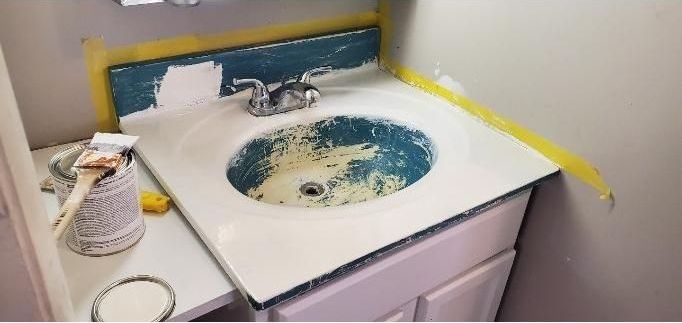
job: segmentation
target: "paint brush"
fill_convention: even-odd
[[[85,199],[93,187],[103,179],[114,174],[119,166],[121,166],[126,160],[126,154],[132,147],[139,137],[119,134],[101,133],[96,133],[87,147],[75,162],[73,168],[77,175],[76,182],[71,193],[62,206],[57,216],[54,220],[52,224],[54,236],[57,240],[61,238],[67,227],[72,222]]]

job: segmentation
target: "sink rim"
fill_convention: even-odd
[[[258,136],[281,128],[303,123],[314,122],[324,118],[348,115],[371,118],[383,118],[424,132],[438,149],[438,160],[429,172],[417,182],[393,194],[359,203],[333,207],[311,208],[301,208],[296,206],[262,203],[242,194],[221,176],[222,187],[215,187],[216,190],[226,191],[227,196],[221,196],[234,202],[231,206],[241,214],[252,217],[260,217],[264,219],[323,221],[332,219],[377,217],[402,208],[400,201],[410,194],[410,200],[419,201],[432,198],[432,192],[424,187],[427,183],[440,180],[434,178],[444,172],[447,178],[451,172],[443,166],[443,161],[453,167],[466,162],[470,151],[470,137],[460,123],[448,123],[446,128],[442,126],[448,122],[420,112],[419,108],[388,108],[386,103],[424,105],[423,101],[400,92],[377,88],[352,85],[344,86],[319,86],[324,96],[319,107],[311,109],[301,109],[265,117],[252,117],[244,109],[249,97],[248,90],[206,105],[213,108],[201,114],[206,114],[187,128],[174,152],[180,158],[196,155],[191,153],[191,149],[210,143],[217,138],[202,138],[196,135],[206,135],[209,131],[203,131],[206,127],[221,128],[220,120],[230,120],[232,115],[239,115],[243,122],[233,122],[226,140],[221,139],[220,165],[214,165],[214,174],[224,174],[227,169],[227,162],[247,143]],[[441,104],[425,105],[426,110],[437,109],[439,113],[449,118],[454,114],[465,114],[450,106]],[[451,154],[443,155],[444,146],[455,146],[459,153],[456,157]],[[182,119],[186,115],[179,112],[176,116],[164,116],[169,119]],[[362,102],[355,100],[358,95],[367,95],[369,99]],[[435,120],[441,125],[429,124]],[[189,170],[201,172],[189,166]],[[428,96],[432,100],[442,100]],[[189,116],[196,115],[190,111]],[[182,124],[192,124],[188,121]],[[455,139],[449,136],[455,134]]]

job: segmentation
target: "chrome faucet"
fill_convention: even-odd
[[[248,112],[255,116],[266,116],[290,111],[302,108],[315,107],[320,99],[320,92],[316,87],[310,84],[310,76],[328,72],[332,70],[331,66],[323,66],[307,71],[300,76],[296,81],[288,83],[284,83],[278,88],[270,92],[264,83],[256,79],[233,79],[233,84],[236,85],[248,84],[253,86],[252,97],[249,102]]]

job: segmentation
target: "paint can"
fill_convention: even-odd
[[[113,254],[128,249],[141,239],[145,231],[145,227],[139,197],[137,166],[134,153],[130,151],[127,155],[126,161],[121,165],[115,174],[104,179],[93,187],[66,232],[66,244],[77,253],[88,256],[103,256]],[[74,163],[87,146],[83,144],[77,144],[59,152],[52,157],[48,165],[50,173],[53,179],[55,192],[60,206],[66,201],[76,182],[76,174],[72,167]]]

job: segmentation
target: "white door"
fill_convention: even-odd
[[[37,183],[37,178],[24,132],[3,54],[0,47],[0,321],[67,321],[73,317],[71,302],[63,272],[57,253],[56,244],[51,232]]]
[[[415,321],[494,321],[497,311],[515,255],[515,250],[508,250],[478,265],[461,275],[435,288],[429,292],[419,297]]]

